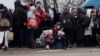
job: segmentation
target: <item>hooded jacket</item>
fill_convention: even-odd
[[[23,7],[24,6],[22,6],[20,1],[16,1],[15,4],[15,9],[13,15],[13,20],[14,24],[13,22],[14,26],[18,27],[16,26],[20,27],[24,26],[24,24],[26,21],[27,16]]]
[[[64,28],[72,29],[73,27],[73,18],[68,9],[67,9],[65,10],[64,11],[62,15],[61,14],[60,21],[61,23]]]
[[[0,4],[0,15],[1,19],[5,19],[5,18],[9,20],[10,22],[10,27],[12,27],[12,16],[9,10],[2,4]],[[1,27],[0,25],[0,30],[2,31],[9,30],[9,27]]]

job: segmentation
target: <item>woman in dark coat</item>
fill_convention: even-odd
[[[6,7],[2,4],[0,4],[0,19],[5,19],[5,18],[9,20],[10,24],[10,26],[8,27],[4,27],[0,26],[0,31],[3,31],[4,33],[4,37],[3,46],[4,50],[7,50],[8,46],[8,40],[6,34],[7,31],[12,31],[12,16]]]
[[[68,8],[64,8],[64,10],[62,14],[61,13],[60,21],[64,29],[65,34],[65,38],[66,44],[65,48],[68,47],[68,46],[73,44],[73,18],[71,14],[72,13],[70,13]],[[68,41],[69,41],[69,42],[68,43]]]
[[[27,16],[24,10],[23,6],[22,6],[20,1],[16,1],[15,4],[15,10],[13,14],[13,23],[14,21],[13,26],[14,30],[13,28],[14,34],[14,45],[17,47],[22,47],[23,45],[23,29],[26,22]]]
[[[84,46],[84,36],[85,28],[89,26],[90,22],[90,21],[84,12],[82,12],[82,11],[79,7],[77,10],[77,14],[75,15],[73,15],[74,21],[74,36],[76,39],[77,46]]]
[[[92,31],[93,29],[92,35],[93,33],[92,38],[92,42],[93,46],[98,45],[99,44],[100,46],[100,38],[99,40],[100,36],[100,11],[95,10],[97,11],[92,10],[92,13],[91,18],[93,18],[93,23],[94,25]]]
[[[97,16],[98,26],[99,26],[97,30],[97,35],[98,33],[97,40],[100,47],[100,9],[97,14],[99,14]]]

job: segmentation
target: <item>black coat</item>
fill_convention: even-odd
[[[93,30],[96,30],[96,33],[100,35],[100,16],[98,16],[93,20],[94,24]]]
[[[80,40],[84,38],[85,27],[86,29],[88,27],[90,23],[90,19],[86,16],[84,14],[80,13],[78,17],[79,18],[74,18],[74,34],[77,40]],[[73,15],[73,17],[74,17],[74,16]]]
[[[60,20],[61,23],[63,28],[64,27],[66,29],[73,29],[73,18],[71,14],[67,11],[66,11],[61,15]]]
[[[43,30],[46,30],[54,28],[53,27],[53,22],[51,17],[49,16],[47,16],[45,20],[43,20],[39,26],[36,36],[37,34],[38,36],[39,37]]]
[[[40,25],[41,30],[43,30],[52,29],[53,27],[53,21],[50,15],[48,15],[47,14],[46,19],[43,20]]]
[[[20,7],[15,8],[15,10],[13,14],[13,26],[16,27],[23,27],[24,25],[24,23],[26,23],[27,16],[24,9],[22,9],[24,8],[20,6]]]
[[[10,30],[11,27],[12,29],[12,15],[6,7],[4,7],[4,11],[0,12],[2,15],[1,14],[1,19],[7,18],[10,22],[10,27],[1,27],[0,25],[0,31]]]

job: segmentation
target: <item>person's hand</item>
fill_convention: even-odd
[[[75,18],[78,18],[78,16],[75,16]]]
[[[30,29],[30,27],[27,28]]]
[[[59,40],[61,40],[61,37],[58,37]]]
[[[61,31],[64,31],[64,28],[61,28]]]
[[[35,14],[40,16],[40,13],[36,12],[37,13]]]
[[[12,27],[10,27],[10,31],[12,31]]]
[[[26,26],[26,23],[23,24]]]

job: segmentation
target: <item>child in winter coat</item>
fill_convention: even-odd
[[[53,48],[54,38],[52,32],[53,31],[48,31],[48,32],[44,39],[45,39],[45,41],[46,49],[50,49],[51,48],[52,49]]]
[[[53,43],[54,41],[53,34],[53,30],[51,29],[49,30],[44,30],[40,36],[41,40],[43,40],[42,45],[45,45],[46,49],[48,49],[52,48]]]
[[[54,41],[54,45],[56,49],[59,42],[60,43],[61,43],[63,49],[64,43],[64,37],[65,33],[64,33],[62,28],[60,22],[57,22],[55,26],[54,27],[53,31]]]

